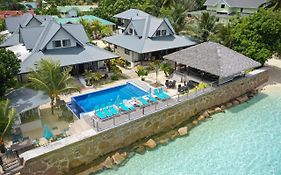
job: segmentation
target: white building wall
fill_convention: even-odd
[[[54,49],[52,41],[57,40],[61,40],[70,39],[70,42],[71,46],[69,47],[76,47],[76,40],[63,29],[60,29],[52,39],[49,43],[48,43],[46,48],[49,49]]]
[[[78,11],[76,9],[72,9],[68,11],[67,17],[77,17],[78,15]]]
[[[172,36],[172,32],[168,26],[165,22],[162,22],[162,23],[157,30],[163,31],[161,30],[166,30],[166,35],[170,35],[171,34]],[[153,36],[154,38],[156,35],[156,30]],[[161,34],[162,36],[162,33]]]

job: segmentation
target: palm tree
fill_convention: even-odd
[[[207,12],[204,12],[200,18],[196,20],[197,21],[193,24],[189,24],[187,27],[187,31],[186,29],[185,33],[190,35],[198,39],[203,41],[207,41],[211,38],[208,38],[215,34],[216,27],[217,17],[211,15]]]
[[[273,8],[275,10],[281,9],[281,1],[279,0],[268,0],[269,7]]]
[[[4,138],[6,137],[10,130],[13,123],[14,123],[14,119],[16,114],[16,110],[10,106],[10,102],[7,98],[7,100],[3,101],[0,102],[0,148],[1,152],[3,152],[5,151],[4,142]]]
[[[231,47],[232,41],[231,29],[232,29],[231,23],[229,23],[225,25],[221,24],[217,25],[216,29],[217,31],[216,30],[216,35],[215,37],[219,40],[217,41],[224,45],[228,47]]]
[[[156,70],[155,71],[156,85],[158,82],[158,77],[159,71],[161,67],[160,68],[161,63],[160,65],[161,62],[158,60],[154,60],[154,61],[149,64],[151,65],[149,65],[152,70]]]
[[[76,92],[76,91],[80,92],[80,88],[76,85],[73,85],[73,78],[70,74],[71,68],[72,67],[62,68],[59,62],[54,62],[50,59],[42,59],[38,64],[35,71],[34,69],[28,76],[29,83],[28,86],[34,89],[43,91],[49,96],[51,100],[50,105],[51,105],[52,113],[54,112],[53,110],[55,106],[55,103],[60,99],[59,95],[63,94],[67,94],[72,92]]]

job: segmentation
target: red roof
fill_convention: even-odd
[[[14,10],[1,10],[0,13],[0,19],[3,19],[9,16],[18,16],[23,15],[24,12],[19,10],[20,11]],[[28,10],[27,12],[32,13],[30,14],[35,14],[34,10]]]

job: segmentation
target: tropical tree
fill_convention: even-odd
[[[183,32],[194,37],[202,41],[206,41],[210,40],[211,37],[215,35],[216,27],[217,17],[211,15],[207,12],[204,12],[200,18],[196,20],[193,24],[187,26],[187,30]]]
[[[268,0],[269,7],[273,9],[274,10],[276,10],[281,9],[281,1],[279,0]]]
[[[16,114],[16,110],[10,106],[10,102],[7,98],[7,100],[3,101],[0,102],[0,148],[1,152],[5,152],[4,139],[6,137],[10,130],[12,125],[13,125],[15,116]]]
[[[171,75],[172,71],[173,73],[173,69],[171,65],[171,64],[166,61],[164,62],[160,65],[160,69],[163,71],[164,71],[166,77],[169,77],[167,76]]]
[[[220,43],[228,47],[231,47],[233,39],[231,34],[232,28],[233,27],[231,23],[229,23],[225,25],[221,24],[217,25],[216,33],[214,39],[215,40]]]
[[[281,14],[280,9],[276,11],[272,9],[266,10],[261,8],[256,14],[246,17],[241,18],[238,22],[234,24],[231,31],[232,43],[231,48],[263,64],[270,58],[275,54],[281,55]]]
[[[142,80],[144,81],[146,79],[144,77],[148,75],[148,70],[146,69],[142,66],[138,65],[137,68],[136,72],[137,74],[141,79]]]
[[[8,89],[13,87],[15,85],[16,81],[16,77],[19,72],[20,66],[20,62],[21,62],[13,52],[5,49],[0,49],[0,98],[2,98]]]
[[[157,60],[154,60],[154,61],[149,64],[151,65],[149,65],[151,69],[155,71],[156,85],[158,82],[158,77],[159,73],[161,66],[160,68],[161,63],[160,65],[161,61]]]
[[[50,59],[43,59],[37,64],[36,69],[35,69],[28,75],[28,79],[29,81],[28,86],[34,89],[43,91],[49,96],[51,100],[50,105],[51,105],[52,113],[54,112],[54,107],[56,106],[56,102],[60,100],[60,99],[59,95],[66,94],[77,91],[80,92],[80,88],[75,84],[73,84],[73,78],[70,74],[71,68],[70,67],[62,68],[59,62],[55,62]]]

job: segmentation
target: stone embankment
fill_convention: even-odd
[[[169,131],[163,134],[156,135],[148,139],[145,139],[135,145],[130,146],[126,149],[130,151],[129,153],[125,152],[121,153],[117,152],[111,156],[107,156],[104,161],[100,162],[95,165],[91,169],[86,172],[82,173],[83,174],[92,173],[96,173],[102,171],[106,169],[111,169],[121,165],[128,161],[125,160],[130,158],[129,154],[133,156],[136,153],[140,154],[144,154],[148,150],[152,150],[161,145],[167,145],[169,142],[174,140],[179,137],[188,136],[188,132],[194,127],[201,123],[206,121],[212,118],[214,114],[220,113],[224,113],[226,109],[228,109],[235,106],[246,102],[255,96],[258,92],[257,90],[253,90],[248,93],[243,95],[228,102],[219,106],[208,109],[195,116],[193,120],[186,123],[182,126]]]

